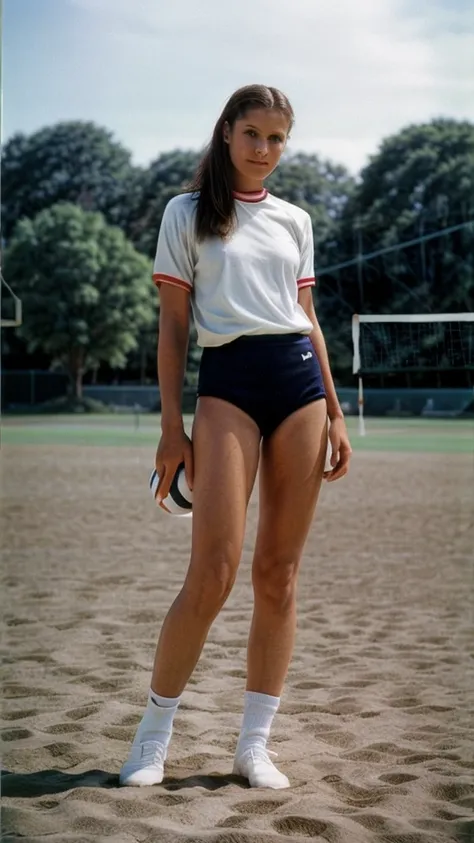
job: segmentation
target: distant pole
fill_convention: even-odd
[[[420,244],[421,262],[422,268],[422,278],[423,284],[426,284],[426,255],[424,235],[424,218],[422,213],[420,216],[420,224],[419,228]]]
[[[358,216],[356,219],[357,243],[357,271],[359,294],[359,312],[363,312],[364,308],[363,303],[364,299],[363,288],[363,273],[362,264],[363,260],[362,237],[360,219]]]

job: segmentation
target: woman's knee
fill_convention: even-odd
[[[275,611],[288,611],[293,605],[295,599],[299,566],[299,559],[293,556],[283,557],[277,554],[264,558],[258,558],[254,560],[252,575],[255,599],[266,603]]]
[[[238,561],[224,554],[215,554],[210,558],[203,560],[203,564],[197,564],[193,559],[183,588],[183,597],[190,603],[195,614],[207,618],[214,618],[225,603],[231,592],[236,576]]]

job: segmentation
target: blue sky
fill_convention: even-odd
[[[224,102],[237,86],[257,81],[283,88],[292,102],[297,116],[290,149],[317,153],[345,164],[355,173],[377,149],[381,139],[408,124],[442,116],[474,120],[474,16],[472,0],[288,0],[237,0],[232,4],[216,0],[3,0],[3,141],[19,130],[26,133],[62,120],[88,119],[106,127],[131,151],[135,162],[146,164],[164,150],[201,148],[207,141]]]

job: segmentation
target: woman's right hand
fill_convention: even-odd
[[[155,498],[157,504],[167,497],[178,466],[184,462],[186,480],[190,490],[192,490],[193,480],[193,454],[191,441],[182,427],[175,430],[163,432],[158,446],[155,459],[155,466],[159,479],[159,483]]]

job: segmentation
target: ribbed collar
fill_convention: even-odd
[[[235,199],[242,202],[255,203],[263,201],[268,195],[268,190],[265,188],[260,189],[262,190],[256,191],[243,192],[237,191],[233,191],[234,200]]]

